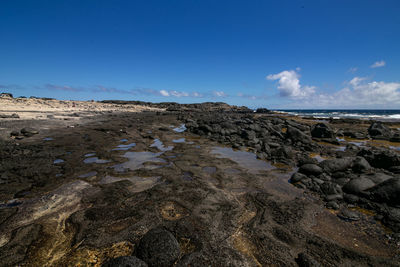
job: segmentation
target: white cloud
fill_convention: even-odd
[[[338,91],[331,94],[315,94],[309,98],[301,101],[295,101],[290,104],[292,106],[307,108],[347,108],[351,109],[358,108],[400,108],[400,83],[392,82],[374,81],[368,82],[366,77],[355,77],[347,83],[345,87]]]
[[[203,97],[203,95],[197,92],[193,92],[190,94],[194,97]]]
[[[170,94],[165,90],[160,90],[159,93],[163,96],[168,97]]]
[[[218,97],[227,97],[228,96],[225,92],[221,91],[214,91],[212,92],[213,96]]]
[[[188,93],[184,92],[180,92],[173,90],[174,91],[170,91],[169,93],[171,96],[178,97],[188,97],[189,95]]]
[[[304,98],[309,96],[315,93],[315,86],[301,86],[299,79],[300,75],[294,70],[286,70],[276,74],[271,74],[266,77],[266,79],[271,80],[278,80],[278,88],[281,96],[287,97],[298,98]]]
[[[373,68],[384,67],[386,64],[387,63],[383,60],[379,61],[378,61],[371,65],[370,67]]]

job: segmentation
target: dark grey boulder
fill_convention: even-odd
[[[391,142],[400,142],[400,133],[394,133],[390,139]]]
[[[369,190],[371,197],[374,201],[387,203],[388,204],[392,206],[400,205],[400,178],[392,178],[382,183],[377,185]]]
[[[336,172],[343,171],[351,167],[353,163],[354,159],[353,157],[344,157],[346,158],[342,158],[330,159],[322,161],[319,165],[325,172],[333,173]]]
[[[292,141],[304,143],[310,143],[311,141],[311,137],[305,133],[298,129],[290,126],[287,127],[286,137],[292,140]]]
[[[352,169],[356,172],[362,172],[367,171],[371,169],[371,167],[367,160],[364,158],[359,156],[358,158],[357,156],[353,163]]]
[[[27,127],[20,130],[22,131],[20,131],[24,136],[29,137],[39,133],[39,131],[33,128]]]
[[[317,165],[315,164],[305,164],[300,167],[299,172],[305,174],[318,175],[322,173],[323,173],[323,169]]]
[[[400,154],[399,154],[394,151],[390,149],[380,148],[376,148],[372,149],[362,149],[358,154],[358,156],[362,156],[363,157],[369,162],[372,167],[388,169],[396,166],[400,166]]]
[[[150,266],[170,266],[176,261],[180,254],[180,247],[178,242],[174,236],[168,231],[163,228],[154,228],[147,232],[140,241],[136,252],[136,256],[146,262]]]
[[[384,173],[375,173],[371,174],[364,174],[359,177],[364,177],[374,182],[375,185],[377,185],[383,182],[392,178],[394,177],[389,175],[388,175]]]
[[[371,181],[371,180],[364,177],[360,177],[350,180],[345,186],[344,184],[343,191],[344,191],[351,194],[359,194],[363,193],[363,191],[367,190],[375,186],[374,182]]]
[[[392,135],[390,128],[389,128],[380,122],[373,122],[368,129],[368,132],[371,137],[377,139],[390,139]]]
[[[297,172],[295,173],[291,176],[290,182],[292,183],[296,183],[301,181],[302,180],[307,178],[307,176],[303,174]]]
[[[338,217],[344,220],[349,221],[356,221],[360,220],[360,215],[356,212],[352,211],[348,209],[343,209],[338,215]]]
[[[122,256],[120,257],[114,258],[109,260],[101,265],[103,267],[147,267],[148,265],[143,261],[133,256]]]
[[[314,125],[313,125],[311,129],[311,133],[312,137],[319,138],[334,138],[335,136],[335,135],[332,129],[325,123],[318,123]]]

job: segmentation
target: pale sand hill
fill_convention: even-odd
[[[124,105],[103,103],[87,101],[56,100],[52,100],[20,98],[0,97],[0,114],[9,115],[16,113],[22,119],[35,119],[46,118],[47,115],[60,116],[64,117],[77,112],[81,115],[88,116],[96,114],[98,112],[132,112],[155,111],[162,111],[163,109],[156,108],[138,105],[128,104]]]

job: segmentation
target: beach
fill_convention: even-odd
[[[1,148],[0,219],[0,266],[100,266],[117,257],[133,255],[150,266],[398,266],[400,242],[400,122],[339,118],[314,118],[271,112],[265,109],[254,110],[220,103],[191,104],[130,102],[126,101],[67,101],[2,97],[0,101],[0,144]],[[157,257],[157,263],[148,254]]]

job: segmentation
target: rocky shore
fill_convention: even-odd
[[[364,122],[349,120],[332,120],[324,121],[274,114],[265,109],[254,112],[246,108],[217,103],[181,105],[174,103],[155,104],[139,102],[80,102],[37,99],[18,100],[8,96],[0,99],[0,159],[0,266],[295,266],[399,266],[400,178],[399,126],[394,123]],[[35,109],[29,109],[24,101],[30,101]],[[9,104],[21,101],[20,108]]]

